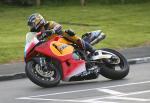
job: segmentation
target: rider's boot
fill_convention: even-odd
[[[82,39],[92,45],[94,45],[98,43],[98,42],[102,40],[106,37],[104,33],[100,30],[98,30],[96,31],[88,32],[83,35],[82,38]]]
[[[102,54],[101,53],[100,51],[95,49],[96,48],[91,47],[93,46],[88,43],[86,41],[85,44],[86,51],[89,51],[91,53],[87,56],[91,59],[89,60],[95,60],[100,59]]]

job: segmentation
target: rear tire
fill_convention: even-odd
[[[49,87],[53,87],[59,84],[61,79],[61,73],[59,69],[61,68],[58,68],[57,62],[54,60],[52,61],[55,62],[53,65],[51,65],[49,69],[54,71],[54,76],[55,74],[54,80],[49,80],[49,78],[52,79],[49,77],[43,77],[37,72],[36,71],[36,65],[38,65],[34,60],[30,60],[32,61],[27,62],[25,69],[26,74],[27,76],[32,82],[41,87],[48,88]]]
[[[102,67],[100,71],[101,75],[102,75],[107,78],[115,80],[118,80],[123,78],[127,76],[129,72],[129,65],[126,58],[120,53],[118,51],[110,49],[104,48],[106,49],[100,49],[102,50],[110,52],[118,56],[120,59],[119,68],[120,66],[121,70],[115,70],[113,67],[115,66],[111,64],[112,65],[105,63],[107,64],[102,65]]]

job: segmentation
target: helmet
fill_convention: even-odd
[[[42,15],[38,13],[33,13],[35,14],[30,15],[28,19],[28,23],[27,23],[31,30],[32,30],[32,29],[36,31],[37,30],[42,26],[44,26],[45,22],[45,20]]]

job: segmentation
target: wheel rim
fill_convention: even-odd
[[[126,69],[125,65],[124,60],[119,57],[120,61],[120,63],[118,64],[110,64],[106,65],[106,66],[115,71],[120,71]]]
[[[36,77],[41,79],[42,80],[48,81],[52,81],[56,80],[58,76],[57,77],[57,72],[54,66],[52,65],[49,66],[47,70],[44,70],[39,64],[33,63],[32,68],[32,72]]]

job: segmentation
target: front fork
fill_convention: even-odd
[[[46,62],[46,58],[44,57],[34,57],[33,59],[38,65],[39,63],[40,68],[44,69],[43,70],[43,71],[47,71],[48,67],[46,66],[48,66]]]
[[[42,68],[46,65],[46,61],[45,58],[40,58],[40,65]]]

